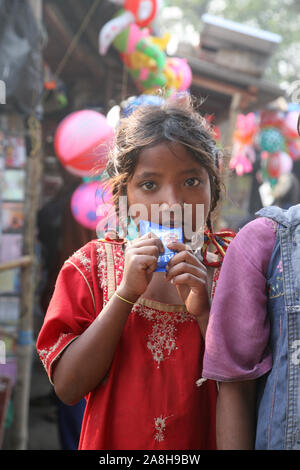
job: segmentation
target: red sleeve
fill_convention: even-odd
[[[56,282],[55,289],[46,314],[43,325],[38,336],[37,343],[37,350],[49,377],[50,382],[53,384],[52,377],[52,369],[55,362],[69,344],[79,336],[82,332],[86,330],[96,317],[96,309],[90,265],[88,268],[82,263],[78,262],[78,254],[66,261],[59,274]]]

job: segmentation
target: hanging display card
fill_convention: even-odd
[[[2,206],[1,225],[3,233],[9,232],[10,233],[19,232],[23,229],[24,223],[24,202],[2,202]]]
[[[20,201],[24,200],[25,182],[25,170],[8,169],[3,170],[2,194],[2,201]]]

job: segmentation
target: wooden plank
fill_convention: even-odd
[[[223,140],[223,147],[225,151],[224,162],[224,167],[226,170],[229,166],[229,162],[231,158],[233,145],[233,137],[235,130],[236,122],[238,115],[241,111],[241,105],[242,95],[239,93],[235,93],[232,98],[229,111],[228,127],[227,128],[226,134]],[[221,218],[223,201],[222,198],[219,204],[215,213],[215,230],[219,230]],[[223,175],[223,183],[227,188],[228,184],[228,175],[225,170],[225,172]]]
[[[0,272],[12,269],[19,267],[24,267],[28,266],[32,263],[33,259],[29,256],[24,256],[16,260],[12,260],[8,262],[2,263],[0,265]]]
[[[249,91],[244,88],[232,85],[209,78],[204,77],[193,73],[192,84],[193,85],[197,86],[223,94],[230,96],[234,96],[237,92],[238,93],[249,96],[249,99],[256,99],[256,93]]]

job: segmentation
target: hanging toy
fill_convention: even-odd
[[[237,153],[239,154],[235,154],[231,159],[229,165],[230,169],[235,169],[236,172],[238,176],[242,176],[245,173],[251,173],[251,172],[253,168],[251,161],[248,159],[244,153]]]
[[[175,57],[167,58],[166,63],[167,67],[169,67],[173,72],[175,76],[176,83],[174,84],[174,88],[178,91],[186,91],[190,86],[192,82],[192,73],[191,69],[188,64],[186,59]]]
[[[252,164],[255,160],[255,153],[253,147],[254,137],[257,130],[255,115],[254,113],[250,113],[246,115],[241,114],[237,116],[236,129],[233,138],[233,144],[232,157],[229,165],[231,169],[235,169],[238,176],[241,176],[245,173],[250,173],[253,168]]]
[[[69,114],[59,125],[55,133],[54,140],[54,146],[57,157],[65,168],[72,173],[81,176],[89,176],[95,167],[98,171],[104,169],[106,165],[108,152],[114,136],[114,131],[108,124],[105,116],[100,113],[93,110],[81,110]]]
[[[275,179],[277,180],[280,174],[280,154],[281,153],[277,152],[270,155],[269,158],[266,163],[266,167],[268,175],[270,178]]]
[[[287,149],[288,153],[294,161],[299,160],[300,158],[300,138],[289,141],[288,141],[287,145]]]
[[[81,184],[74,192],[71,199],[71,212],[76,221],[82,226],[91,230],[96,230],[98,224],[104,220],[107,215],[107,211],[101,211],[101,206],[106,207],[106,205],[112,205],[112,193],[106,182],[93,181]]]
[[[288,112],[285,118],[283,125],[284,131],[287,137],[291,139],[294,139],[299,137],[297,126],[299,115],[299,111],[290,111],[292,112]]]
[[[120,12],[118,16],[114,18],[104,25],[99,34],[99,51],[100,55],[105,55],[110,45],[119,33],[134,23],[141,28],[143,28],[151,24],[157,16],[162,6],[162,2],[159,0],[124,0],[124,2],[118,1],[117,4],[123,4],[124,9]]]
[[[279,154],[277,153],[273,153],[275,154],[270,155],[266,163],[266,169],[268,178],[275,179],[277,180],[280,174],[280,169]]]
[[[279,155],[280,170],[280,174],[287,174],[291,172],[293,168],[293,161],[291,157],[288,153],[284,152],[280,152]]]
[[[158,96],[154,95],[139,95],[138,97],[134,97],[130,99],[127,100],[124,104],[122,111],[122,116],[125,117],[129,116],[134,110],[140,106],[145,106],[149,105],[154,106],[159,106],[164,103],[164,99]]]
[[[261,149],[262,150],[271,153],[280,152],[278,151],[284,150],[285,146],[285,140],[281,132],[277,129],[273,127],[269,127],[261,130],[258,136],[258,142]]]

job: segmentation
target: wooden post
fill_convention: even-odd
[[[226,188],[227,187],[228,177],[226,174],[229,163],[232,153],[233,141],[233,137],[235,129],[237,118],[240,111],[240,108],[242,96],[241,93],[237,92],[232,97],[231,103],[229,111],[228,125],[227,129],[226,134],[223,140],[223,147],[225,151],[225,161],[223,162],[225,170],[225,174],[223,176],[223,182]],[[221,201],[216,211],[214,218],[214,228],[216,231],[220,229],[221,222],[222,206],[222,201]]]
[[[240,105],[242,96],[241,93],[235,93],[232,97],[229,113],[229,123],[227,131],[224,145],[226,150],[229,154],[230,158],[231,156],[233,141],[233,136],[234,134],[237,117],[240,111]]]
[[[14,403],[13,406],[14,414],[11,439],[11,448],[14,450],[26,450],[28,443],[28,417],[30,393],[31,371],[33,344],[33,317],[35,282],[35,262],[24,264],[21,270],[20,316],[18,327],[17,350],[17,364],[18,368],[17,379],[13,394]],[[39,192],[42,169],[42,142],[41,124],[34,115],[35,111],[33,110],[26,123],[26,129],[30,137],[29,153],[27,155],[27,167],[24,212],[24,223],[23,256],[27,259],[35,260],[35,256],[36,216],[38,205]],[[36,17],[38,24],[41,22],[42,8],[42,0],[29,0],[32,10]],[[38,80],[42,80],[42,51],[40,57],[40,73]]]

